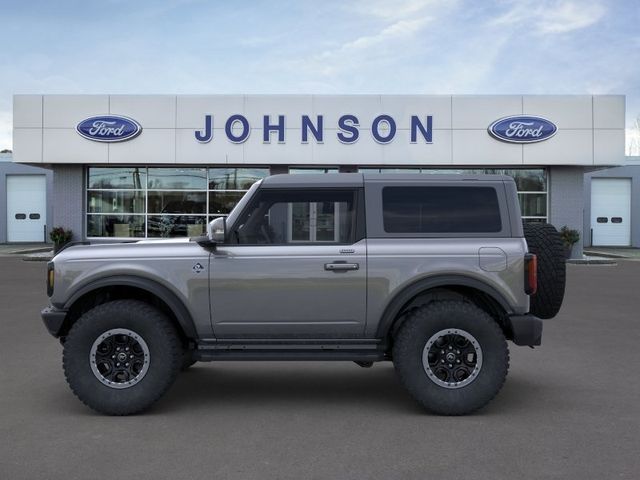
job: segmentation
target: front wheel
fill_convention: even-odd
[[[71,329],[64,344],[63,365],[66,378],[74,394],[84,403],[98,412],[110,415],[128,415],[147,409],[171,386],[180,368],[183,357],[182,347],[176,330],[165,314],[147,303],[135,300],[118,300],[99,305],[82,315]]]
[[[475,305],[460,301],[442,301],[432,303],[412,310],[400,328],[394,340],[393,355],[394,365],[404,386],[421,405],[431,412],[444,415],[462,415],[470,413],[484,406],[498,393],[505,381],[509,365],[509,353],[504,335],[494,319]]]

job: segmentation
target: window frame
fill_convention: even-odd
[[[227,224],[224,246],[243,247],[280,247],[295,246],[299,247],[304,246],[339,246],[354,245],[366,237],[366,224],[364,208],[364,188],[358,188],[262,188],[257,190],[236,218],[233,224]],[[352,215],[352,220],[354,224],[351,229],[351,237],[348,242],[318,241],[300,241],[280,243],[240,243],[231,235],[237,228],[236,226],[242,222],[249,211],[253,210],[255,203],[260,201],[260,197],[265,194],[272,194],[275,192],[284,192],[288,193],[295,192],[307,193],[312,192],[349,192],[352,196],[354,213]],[[291,214],[287,212],[288,220]],[[290,238],[289,231],[286,236]]]
[[[384,181],[378,181],[369,177],[369,181],[365,182],[365,191],[367,198],[367,207],[366,216],[368,232],[367,238],[490,238],[509,238],[512,234],[512,228],[505,187],[502,181],[489,180],[472,182],[474,187],[490,187],[495,189],[500,214],[501,230],[494,232],[440,232],[428,233],[416,232],[394,233],[387,232],[384,227],[383,210],[383,189],[387,187],[403,187],[403,188],[437,186],[444,187],[448,186],[460,187],[460,182],[453,180],[435,180],[426,184],[423,180],[418,182],[409,180],[389,180],[388,176]]]

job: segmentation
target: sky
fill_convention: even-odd
[[[180,94],[281,93],[350,94],[626,94],[627,148],[640,148],[640,127],[635,138],[635,122],[640,116],[640,0],[423,0],[231,1],[180,0],[20,1],[0,0],[0,149],[12,147],[12,95],[23,93],[52,94]]]

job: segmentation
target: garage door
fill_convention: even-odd
[[[7,175],[7,242],[43,242],[45,238],[46,212],[46,175]]]
[[[629,246],[631,229],[630,219],[631,207],[631,179],[624,179],[593,178],[591,185],[591,212],[592,246]]]

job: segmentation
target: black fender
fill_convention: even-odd
[[[488,295],[502,307],[507,314],[512,313],[512,309],[503,295],[493,287],[479,280],[462,275],[451,274],[424,278],[417,281],[405,287],[393,297],[393,298],[387,305],[378,325],[376,338],[386,338],[392,329],[394,322],[404,305],[408,303],[411,299],[423,292],[440,287],[469,287],[482,292]]]
[[[119,286],[125,286],[134,287],[145,291],[157,297],[165,303],[171,311],[185,334],[189,338],[197,338],[197,334],[193,320],[187,308],[177,295],[168,288],[153,280],[141,277],[130,275],[116,275],[102,278],[83,285],[74,292],[69,299],[65,302],[64,309],[67,310],[78,300],[85,295],[93,291],[101,288]]]

